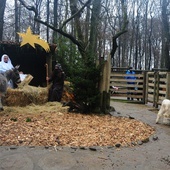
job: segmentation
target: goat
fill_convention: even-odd
[[[13,83],[17,84],[21,82],[21,81],[18,69],[19,69],[19,66],[14,66],[16,67],[10,70],[5,71],[4,73],[0,73],[0,111],[3,111],[4,110],[3,107],[1,99],[2,96],[4,96],[7,90],[8,85],[8,81],[11,80],[13,81]]]
[[[165,98],[162,102],[159,112],[158,112],[156,120],[156,124],[159,123],[160,119],[164,120],[165,117],[168,121],[168,118],[170,121],[170,100],[166,99]]]

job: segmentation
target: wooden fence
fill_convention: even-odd
[[[165,98],[170,99],[170,72],[154,71],[156,72],[147,72],[146,77],[146,94],[147,102],[149,102],[153,103],[153,106],[157,108],[162,102],[163,98],[164,100]]]
[[[126,74],[125,71],[113,71],[113,69],[110,75],[110,88],[111,96],[117,97],[121,97],[126,99],[127,98],[133,98],[134,100],[135,101],[145,103],[145,95],[144,91],[146,91],[145,86],[145,81],[146,75],[145,77],[145,72],[139,72],[135,71],[136,74],[132,75],[136,77],[136,80],[129,80],[128,78],[128,82],[135,82],[135,84],[127,84]],[[130,76],[129,74],[128,76]]]
[[[124,70],[117,70],[112,69],[110,76],[110,91],[111,97],[117,98],[120,97],[125,99],[129,98],[133,98],[135,102],[148,103],[148,102],[153,103],[153,106],[156,107],[161,104],[162,100],[166,98],[170,99],[170,72],[160,71],[154,71],[146,72],[148,71],[135,70],[135,72],[136,80],[130,80],[136,83],[134,84],[127,84],[127,79],[124,78],[128,75],[126,75],[126,71]]]

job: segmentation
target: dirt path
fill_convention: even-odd
[[[58,170],[114,170],[162,170],[160,169],[169,170],[170,168],[170,127],[163,125],[155,124],[156,117],[156,113],[152,112],[152,107],[147,106],[138,104],[130,104],[126,103],[112,102],[111,105],[115,107],[116,111],[120,114],[115,113],[112,115],[117,116],[131,116],[131,117],[146,123],[152,126],[156,129],[156,134],[150,137],[149,142],[129,148],[101,147],[90,148],[66,147],[52,147],[48,148],[44,147],[15,147],[17,146],[0,147],[0,170],[16,170]]]

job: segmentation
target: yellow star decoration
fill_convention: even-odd
[[[22,41],[20,46],[22,46],[28,43],[29,44],[34,48],[35,48],[35,44],[37,44],[41,46],[41,47],[45,49],[45,51],[49,52],[50,51],[50,47],[49,47],[48,43],[41,39],[40,40],[40,36],[38,35],[33,35],[31,30],[29,26],[26,32],[27,33],[18,33],[21,38],[22,36]]]

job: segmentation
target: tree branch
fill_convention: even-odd
[[[70,34],[67,34],[69,33],[63,31],[63,27],[70,21],[82,12],[83,10],[92,0],[88,0],[82,7],[83,8],[79,8],[81,9],[79,10],[69,18],[63,22],[62,26],[58,29],[46,22],[41,20],[38,16],[38,12],[34,6],[30,6],[27,4],[26,3],[24,0],[19,0],[19,1],[24,7],[30,11],[33,11],[35,14],[34,19],[35,21],[40,23],[48,27],[64,36],[70,39],[74,44],[78,46],[79,51],[83,53],[85,50],[84,43],[81,42],[81,39],[80,41],[75,38],[75,37]]]
[[[122,7],[123,19],[123,25],[120,31],[117,33],[112,37],[112,49],[110,55],[111,53],[111,58],[114,58],[114,55],[118,46],[117,43],[117,38],[123,34],[127,32],[128,19],[127,18],[127,11],[126,7],[125,0],[121,0]]]
[[[34,6],[30,6],[27,4],[26,3],[24,0],[19,0],[22,5],[27,9],[30,11],[33,11],[35,14],[35,18],[38,17],[38,12]]]
[[[92,0],[88,0],[82,7],[83,8],[79,8],[81,9],[79,10],[69,18],[63,22],[63,23],[60,28],[61,29],[70,21],[81,13],[83,10]]]

